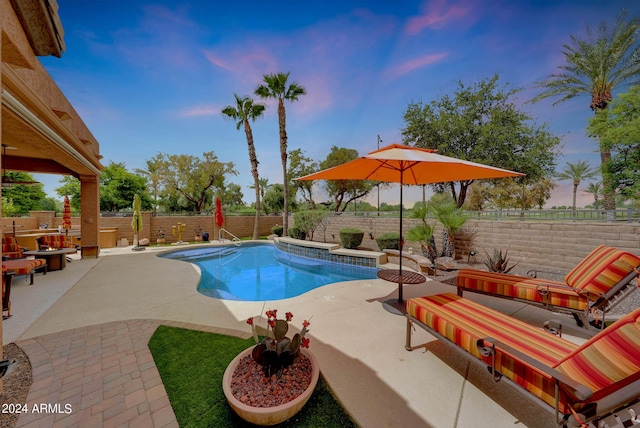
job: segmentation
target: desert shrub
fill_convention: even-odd
[[[344,248],[351,249],[357,249],[362,242],[365,233],[361,230],[356,228],[344,228],[339,230],[342,245]]]
[[[386,232],[376,237],[375,239],[380,251],[387,249],[399,250],[399,246],[400,236],[398,232]]]
[[[301,240],[305,240],[306,238],[306,231],[296,226],[288,229],[288,235],[292,238]]]
[[[283,226],[279,225],[276,225],[271,228],[272,233],[278,235],[276,236],[282,237],[283,233]]]

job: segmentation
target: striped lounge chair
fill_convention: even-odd
[[[518,390],[550,412],[554,412],[559,425],[577,426],[613,417],[613,411],[619,417],[634,418],[634,411],[640,411],[640,308],[625,316],[580,346],[558,336],[451,293],[409,299],[406,304],[407,316],[406,349],[411,351],[411,326],[417,324],[474,361],[487,366],[496,381],[505,378],[519,386]],[[614,423],[607,426],[619,426]]]
[[[20,258],[24,257],[23,252],[24,254],[24,248],[19,245],[15,237],[6,236],[2,238],[2,255],[3,259]]]
[[[462,268],[455,279],[459,297],[465,290],[518,301],[542,307],[551,311],[572,314],[578,325],[590,329],[589,321],[598,326],[603,326],[604,314],[612,308],[625,297],[636,289],[635,279],[640,272],[640,257],[623,250],[605,246],[598,246],[566,275],[563,282]]]
[[[2,261],[2,266],[8,271],[12,271],[15,276],[26,275],[30,276],[30,285],[34,284],[34,274],[38,271],[42,271],[46,276],[47,270],[47,264],[45,259],[13,259]]]

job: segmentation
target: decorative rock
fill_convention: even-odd
[[[450,257],[440,257],[436,259],[435,260],[436,269],[449,271],[450,270],[454,270],[459,269],[457,262],[452,258]]]
[[[139,239],[138,244],[140,246],[149,246],[150,244],[150,240],[147,238],[141,238],[143,239]]]

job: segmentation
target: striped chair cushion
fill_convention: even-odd
[[[556,365],[556,369],[590,388],[595,393],[589,401],[593,401],[603,397],[633,381],[640,379],[640,308],[622,318],[569,354]]]
[[[564,357],[578,349],[577,345],[547,332],[506,315],[450,293],[408,299],[406,305],[407,313],[471,354],[489,364],[491,359],[481,356],[475,343],[480,339],[492,337],[518,350],[551,367],[559,363]],[[502,350],[497,350],[495,366],[498,371],[530,392],[553,406],[554,402],[554,381],[549,377]],[[561,411],[568,412],[563,403]]]
[[[76,245],[67,241],[65,235],[43,235],[40,239],[41,245],[47,246],[53,248],[72,248]]]
[[[595,249],[565,276],[566,284],[579,291],[586,291],[598,294],[605,293],[609,290],[640,265],[640,258],[631,253],[614,248],[604,246],[600,246]]]
[[[13,258],[19,258],[23,256],[23,252],[24,250],[21,246],[16,243],[12,243],[10,244],[2,244],[2,255],[5,256]]]
[[[461,269],[457,276],[457,286],[463,289],[477,291],[506,297],[522,299],[533,302],[577,310],[584,310],[587,306],[588,302],[586,298],[565,284],[559,282],[534,278],[522,277],[514,275],[468,269]]]
[[[30,274],[33,270],[38,268],[46,264],[46,259],[18,259],[16,260],[6,260],[2,262],[2,266],[8,270],[14,271],[16,275],[26,275]]]

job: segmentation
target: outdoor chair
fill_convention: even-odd
[[[10,298],[12,281],[14,275],[14,271],[8,271],[5,266],[2,266],[2,313],[3,319],[8,319],[11,315],[11,302]]]
[[[23,254],[25,249],[19,245],[15,237],[11,236],[4,236],[2,239],[2,255],[3,259],[21,258],[25,256]]]
[[[56,249],[69,248],[73,248],[78,249],[77,245],[73,243],[68,241],[66,235],[57,235],[52,234],[48,235],[44,235],[36,239],[38,243],[39,249],[47,249],[52,248]],[[73,260],[69,257],[65,257],[67,261],[70,262]]]
[[[625,297],[636,289],[635,279],[640,272],[640,258],[632,253],[611,247],[599,246],[588,255],[566,275],[563,282],[537,278],[537,271],[530,271],[530,277],[468,269],[461,269],[455,279],[459,297],[463,295],[464,290],[502,298],[510,299],[542,307],[551,311],[573,315],[578,325],[588,330],[593,330],[589,324],[601,329],[604,325],[604,315]]]
[[[8,271],[12,271],[15,276],[28,275],[30,278],[30,285],[34,284],[34,274],[39,271],[46,275],[48,266],[45,259],[14,259],[10,260],[6,260],[2,261],[2,267]]]
[[[472,361],[488,368],[495,382],[505,379],[517,386],[516,390],[555,416],[558,425],[585,426],[627,426],[615,420],[633,421],[640,409],[640,308],[625,316],[581,345],[576,344],[551,333],[451,293],[409,299],[406,304],[407,316],[406,349],[411,351],[411,332],[414,325],[418,325]],[[598,421],[606,421],[608,425],[594,424]]]

